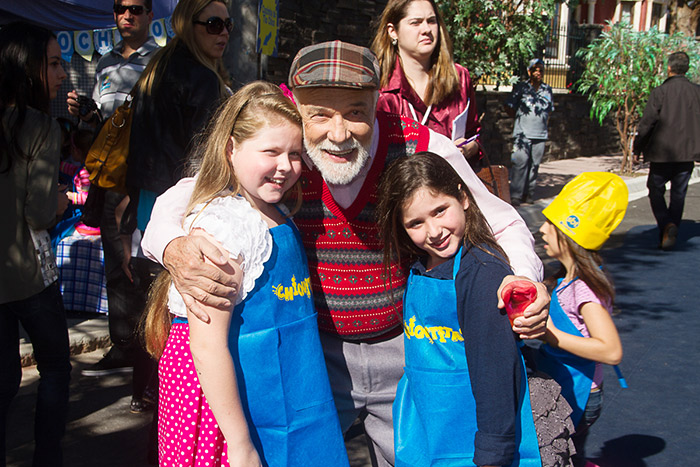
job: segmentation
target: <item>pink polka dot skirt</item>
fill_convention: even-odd
[[[159,363],[159,393],[158,426],[159,464],[162,467],[229,467],[226,442],[220,430],[199,383],[189,346],[189,328],[187,323],[176,323],[172,326],[164,352]]]

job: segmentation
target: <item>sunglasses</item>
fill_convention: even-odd
[[[127,6],[119,4],[115,4],[113,8],[114,13],[118,15],[122,15],[128,10],[132,15],[136,16],[140,15],[144,13],[144,11],[149,12],[151,11],[140,5],[131,5]]]
[[[225,20],[219,17],[209,17],[206,21],[202,21],[194,20],[193,23],[195,24],[204,25],[207,33],[212,35],[216,35],[221,34],[224,28],[230,33],[233,28],[233,23],[230,17],[225,19]]]

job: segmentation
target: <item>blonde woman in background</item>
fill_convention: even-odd
[[[134,335],[144,307],[149,287],[161,269],[157,264],[146,259],[137,247],[140,237],[148,222],[155,198],[177,182],[182,176],[194,138],[205,126],[211,115],[226,95],[230,94],[228,75],[224,68],[222,58],[233,26],[228,11],[228,4],[222,0],[181,0],[175,8],[171,21],[176,35],[149,63],[135,87],[127,179],[128,198],[116,211],[124,210],[124,205],[128,203],[120,222],[120,232],[123,236],[125,258],[131,258],[128,267],[136,289],[133,306],[138,309],[130,324]],[[134,357],[133,400],[148,409],[155,390],[155,363],[140,347]]]

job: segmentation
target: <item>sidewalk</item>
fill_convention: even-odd
[[[537,229],[543,220],[541,212],[566,183],[580,173],[587,171],[611,171],[619,169],[621,162],[621,156],[595,156],[546,162],[540,166],[537,189],[535,195],[535,202],[531,205],[521,206],[516,209],[533,231]],[[68,321],[71,352],[71,356],[110,346],[107,317],[83,314],[81,315],[69,315]],[[639,169],[631,176],[623,176],[628,187],[630,201],[647,196],[646,181],[647,169]],[[21,333],[20,337],[20,352],[22,359],[22,366],[35,365],[32,352],[32,348],[25,334]],[[690,183],[697,183],[700,179],[700,165],[696,165]]]
[[[584,157],[546,162],[540,165],[534,203],[530,205],[522,205],[516,209],[532,231],[536,231],[544,220],[541,212],[561,190],[566,183],[581,173],[589,171],[618,171],[621,165],[622,155],[616,156],[606,156]],[[648,170],[648,165],[636,166],[632,175],[621,176],[629,189],[629,202],[648,196],[646,185]],[[700,165],[696,164],[689,184],[700,182]]]

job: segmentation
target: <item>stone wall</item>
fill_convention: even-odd
[[[375,23],[386,5],[386,1],[360,0],[281,0],[279,4],[280,27],[279,32],[278,57],[268,57],[265,78],[276,83],[286,82],[288,70],[297,51],[306,45],[337,39],[368,47],[373,37]]]
[[[546,145],[545,160],[562,159],[586,156],[593,156],[620,152],[617,132],[613,122],[608,118],[602,127],[589,118],[590,105],[585,97],[571,94],[554,94],[555,109],[549,119],[549,138]],[[504,92],[477,91],[477,103],[479,112],[483,112],[481,133],[483,142],[492,163],[509,165],[512,141],[513,118],[508,117],[502,107],[508,95]]]

